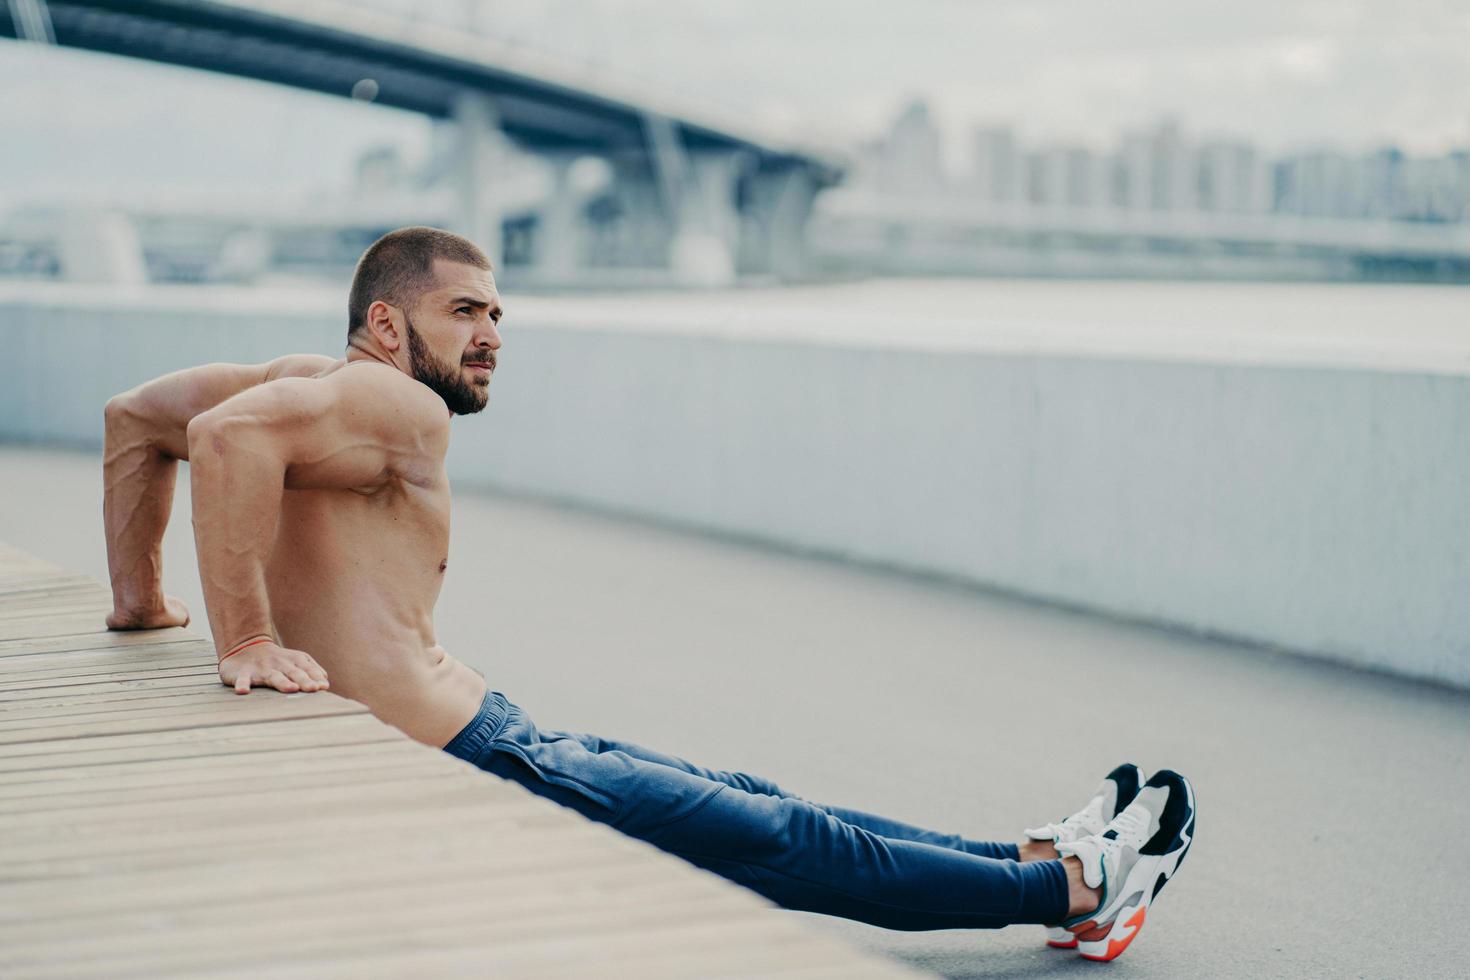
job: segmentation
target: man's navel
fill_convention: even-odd
[[[447,566],[447,559],[441,560],[439,567],[439,572],[442,573],[446,570]]]

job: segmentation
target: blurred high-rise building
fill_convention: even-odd
[[[1150,139],[1151,164],[1149,205],[1153,210],[1172,211],[1191,211],[1197,206],[1194,151],[1185,141],[1180,124],[1172,119],[1160,123],[1152,133]]]
[[[1213,141],[1200,146],[1197,153],[1198,168],[1197,199],[1199,209],[1203,211],[1248,214],[1264,213],[1270,209],[1271,202],[1270,171],[1253,145],[1236,141]]]
[[[1007,126],[986,126],[975,131],[973,144],[974,154],[973,179],[980,201],[998,205],[1016,205],[1023,198],[1023,183],[1022,164],[1014,128]]]
[[[888,133],[874,148],[875,158],[872,162],[875,183],[880,192],[908,195],[940,193],[944,184],[940,158],[940,133],[925,102],[916,99],[908,105],[893,124]]]
[[[1129,131],[1121,135],[1115,163],[1113,202],[1116,206],[1128,210],[1148,210],[1152,204],[1154,160],[1151,136],[1141,131]]]

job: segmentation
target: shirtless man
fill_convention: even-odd
[[[195,535],[201,579],[222,682],[243,696],[256,686],[287,692],[331,690],[365,704],[377,717],[419,740],[744,885],[787,907],[835,914],[897,929],[986,928],[1029,922],[1050,925],[1049,942],[1097,959],[1113,959],[1138,935],[1148,906],[1189,848],[1194,826],[1194,795],[1186,779],[1165,769],[1146,782],[1135,765],[1118,766],[1084,808],[1066,820],[1026,831],[1020,843],[987,843],[917,828],[870,814],[812,803],[748,774],[705,769],[658,752],[589,735],[539,731],[524,712],[435,642],[433,611],[448,561],[450,494],[444,463],[452,417],[484,409],[500,346],[501,304],[487,259],[472,242],[436,229],[408,228],[389,234],[366,251],[353,278],[345,359],[295,354],[258,366],[213,364],[168,375],[111,399],[106,408],[104,519],[114,603],[110,629],[147,629],[185,625],[188,611],[162,591],[161,548],[179,459],[190,460]]]

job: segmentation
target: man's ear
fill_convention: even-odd
[[[366,325],[384,349],[390,351],[396,351],[403,346],[406,334],[404,317],[402,311],[383,301],[374,301],[366,312]]]

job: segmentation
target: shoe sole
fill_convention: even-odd
[[[1104,937],[1092,940],[1078,939],[1076,949],[1084,959],[1104,962],[1113,960],[1124,952],[1141,931],[1146,919],[1147,910],[1152,901],[1177,871],[1192,844],[1195,824],[1195,800],[1192,784],[1184,780],[1191,818],[1181,832],[1185,843],[1176,851],[1148,861],[1139,861],[1131,870],[1122,890],[1126,893],[1137,888],[1141,896],[1139,902],[1121,908]]]

